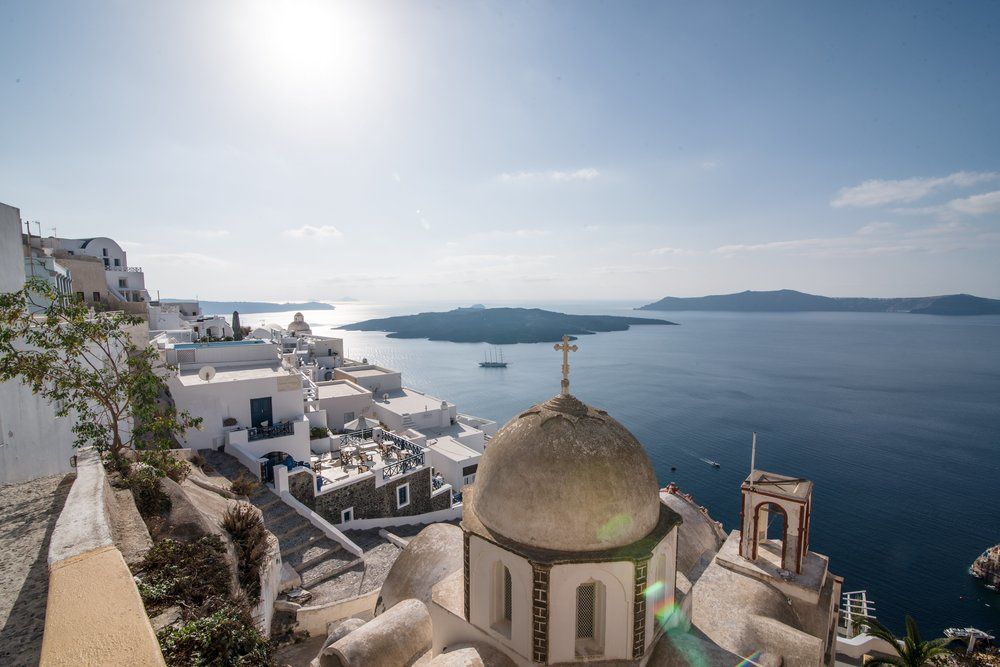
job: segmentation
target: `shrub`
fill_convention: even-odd
[[[140,515],[145,519],[159,516],[169,511],[171,507],[170,497],[162,490],[160,483],[161,474],[157,469],[149,467],[142,467],[129,471],[124,478],[125,483],[131,492]]]
[[[157,634],[163,655],[168,665],[219,667],[234,665],[261,666],[273,664],[271,642],[256,629],[248,604],[241,601],[215,599],[208,603],[198,616],[178,626],[168,626]]]
[[[253,599],[259,598],[260,592],[260,575],[267,559],[268,549],[268,536],[261,517],[255,507],[245,503],[239,503],[229,507],[223,517],[221,525],[231,536],[236,547],[237,557],[238,580],[243,591]]]
[[[138,460],[152,467],[157,469],[176,482],[183,482],[190,472],[190,464],[186,461],[174,456],[167,450],[143,450],[139,452]]]
[[[181,542],[170,539],[164,539],[154,544],[136,570],[144,574],[138,586],[148,612],[152,615],[156,611],[175,604],[189,607],[202,605],[212,597],[229,595],[230,573],[225,557],[225,548],[218,536],[210,535],[191,542]]]
[[[327,437],[330,435],[329,429],[325,427],[310,427],[310,439],[317,439]]]
[[[230,483],[230,491],[237,496],[249,496],[259,487],[259,482],[255,479],[247,475],[244,471],[240,471],[239,476]]]
[[[204,469],[206,464],[206,460],[203,455],[196,453],[190,459],[190,464],[200,469]]]
[[[238,420],[233,417],[225,417],[222,422],[224,427],[230,427],[238,425]]]

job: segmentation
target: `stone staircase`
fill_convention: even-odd
[[[251,503],[261,510],[265,526],[278,540],[282,561],[289,564],[301,577],[302,587],[310,592],[313,597],[309,604],[320,604],[336,599],[335,577],[355,568],[363,568],[363,559],[355,556],[327,536],[285,502],[267,486],[261,484],[249,499]],[[234,457],[214,450],[199,451],[216,472],[231,482],[242,474],[251,475]]]

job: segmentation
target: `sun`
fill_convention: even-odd
[[[280,85],[340,96],[359,92],[371,74],[372,65],[377,55],[374,46],[372,21],[358,10],[365,6],[317,0],[259,0],[243,5],[238,21],[242,46],[250,51],[248,61],[261,76]]]

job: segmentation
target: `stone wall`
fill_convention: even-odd
[[[332,524],[341,524],[341,511],[353,507],[353,515],[355,520],[389,517],[411,516],[450,508],[450,493],[445,492],[431,498],[431,483],[429,467],[394,478],[377,488],[374,476],[318,495],[314,492],[315,478],[309,471],[300,470],[289,475],[289,492],[298,500]],[[397,508],[396,488],[408,482],[410,503],[402,508]]]

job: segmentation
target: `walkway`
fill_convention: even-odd
[[[0,664],[7,666],[34,666],[39,663],[48,591],[48,571],[47,560],[49,540],[74,478],[60,475],[0,487]]]
[[[400,550],[383,538],[376,536],[359,545],[364,551],[363,557],[357,557],[342,548],[340,544],[332,540],[289,506],[269,488],[261,487],[249,500],[262,511],[266,527],[277,537],[283,562],[290,564],[302,577],[302,587],[313,595],[309,605],[319,605],[346,599],[379,588]],[[231,481],[247,470],[233,457],[213,450],[200,451],[217,472]]]

